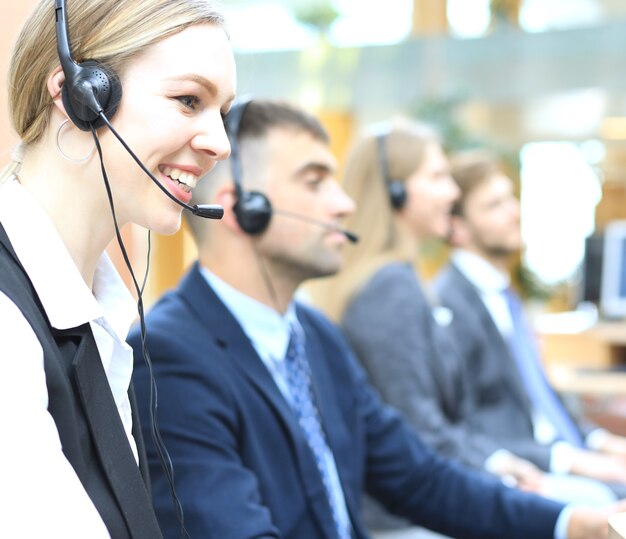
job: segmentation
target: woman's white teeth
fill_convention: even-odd
[[[178,177],[179,182],[186,184],[188,186],[193,189],[197,184],[198,180],[198,178],[194,175],[190,173],[183,173]]]
[[[198,182],[198,177],[190,173],[183,171],[179,169],[168,167],[163,167],[162,172],[166,175],[184,185],[190,189],[188,190],[195,188]]]

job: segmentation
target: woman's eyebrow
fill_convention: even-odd
[[[171,81],[177,82],[188,81],[194,82],[206,89],[209,94],[213,97],[216,97],[218,93],[217,85],[212,82],[204,77],[196,74],[185,74],[167,78],[166,80]]]

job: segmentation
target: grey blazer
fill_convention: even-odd
[[[418,432],[423,440],[444,455],[460,460],[473,467],[483,469],[484,460],[503,445],[478,431],[470,424],[474,406],[467,385],[468,375],[444,329],[435,322],[429,302],[423,292],[413,267],[407,263],[391,263],[378,271],[350,302],[342,321],[342,328],[373,383],[386,401],[399,410]]]
[[[463,361],[466,363],[476,406],[474,416],[477,428],[501,442],[502,446],[533,462],[546,471],[549,467],[551,446],[535,442],[531,414],[531,406],[512,354],[475,287],[454,264],[449,264],[439,275],[435,281],[434,286],[439,298],[453,313],[451,327]]]

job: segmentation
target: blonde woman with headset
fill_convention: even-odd
[[[6,498],[0,510],[0,537],[126,538],[156,539],[161,534],[149,500],[141,434],[136,423],[131,383],[132,351],[124,340],[138,308],[104,251],[121,227],[130,222],[166,235],[180,228],[181,203],[187,203],[197,180],[230,152],[221,116],[227,112],[235,89],[235,66],[221,15],[209,0],[68,0],[66,15],[64,1],[41,0],[27,20],[15,45],[9,76],[11,124],[22,141],[1,176],[0,199],[0,420],[4,440],[0,453],[4,467],[2,483]],[[155,179],[149,178],[104,123],[105,117]],[[152,181],[177,201],[169,200]],[[65,54],[63,68],[58,53]]]

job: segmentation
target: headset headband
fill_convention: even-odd
[[[230,158],[232,174],[238,200],[242,197],[243,192],[242,179],[242,170],[240,154],[239,133],[242,118],[245,111],[252,100],[251,98],[242,98],[233,104],[225,119],[225,125],[231,148]]]

